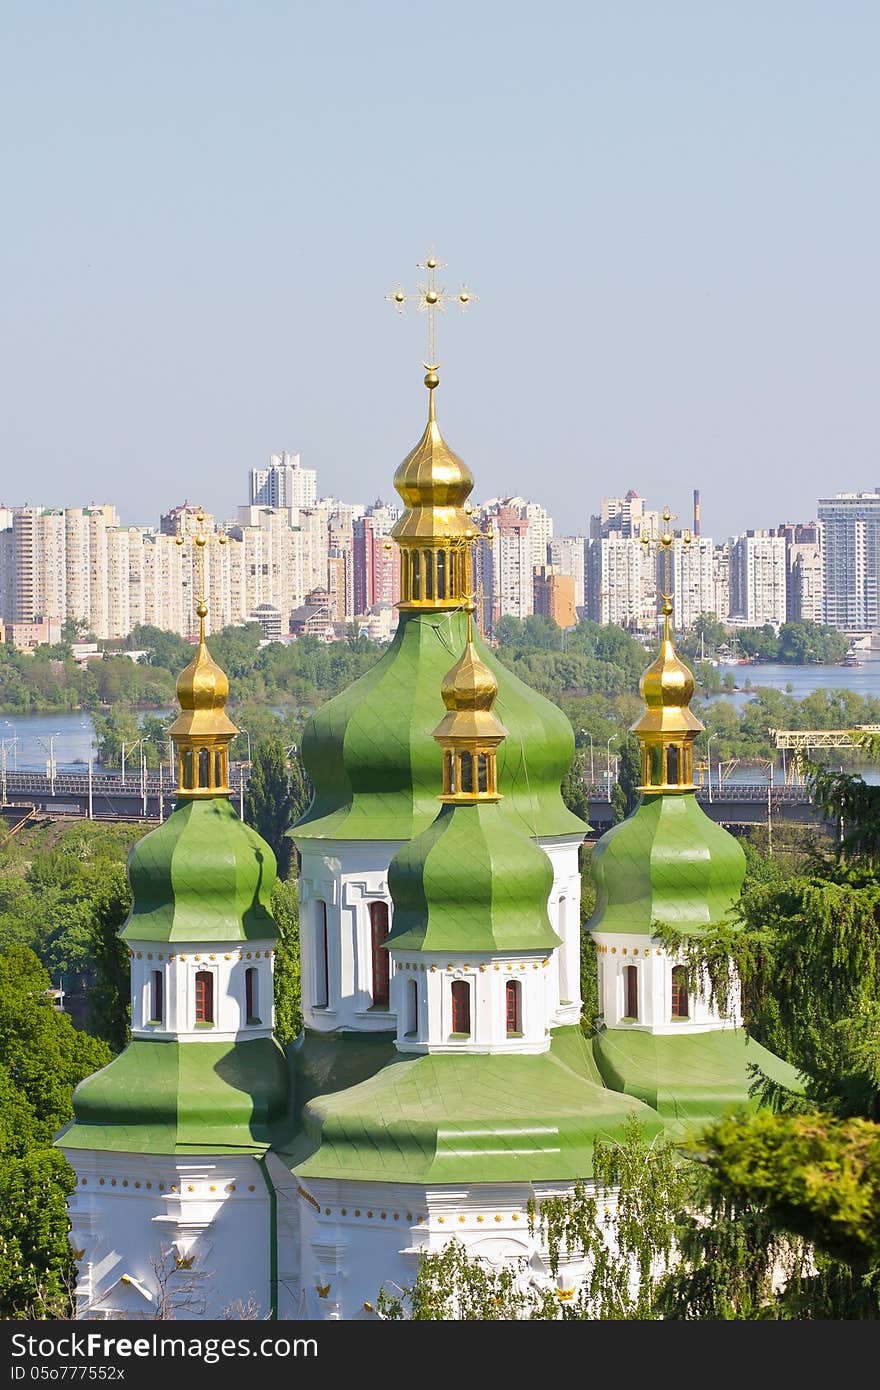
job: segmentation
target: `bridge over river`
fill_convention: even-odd
[[[159,821],[167,817],[175,803],[175,787],[167,767],[159,771],[128,775],[60,772],[53,776],[33,771],[5,771],[0,784],[0,806],[7,824],[18,810],[22,815],[32,808],[35,813],[61,817],[85,817],[98,820],[132,820]],[[706,813],[718,823],[734,828],[767,823],[768,818],[818,825],[826,824],[801,785],[726,784],[715,788],[699,787],[695,794]],[[594,785],[589,788],[589,823],[599,834],[613,823],[611,806],[606,786]],[[229,770],[233,800],[241,811],[248,773],[247,764],[239,764]]]

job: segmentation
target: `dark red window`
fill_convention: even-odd
[[[214,989],[213,974],[208,971],[198,971],[195,978],[195,1018],[197,1023],[214,1023]]]
[[[150,1021],[161,1022],[163,1018],[163,978],[162,971],[152,971],[151,986],[151,1006]]]
[[[689,1000],[686,985],[686,972],[683,966],[675,966],[672,971],[672,1017],[677,1018],[689,1018]]]
[[[638,1020],[638,972],[637,967],[631,965],[624,968],[625,1004],[625,1017]]]
[[[315,1007],[327,1007],[329,1000],[329,972],[327,918],[326,903],[319,899],[316,904],[316,923],[315,946],[316,976]]]
[[[258,1010],[258,970],[254,967],[248,967],[245,973],[245,1005],[246,1019],[248,1023],[260,1021]]]
[[[470,986],[466,981],[458,980],[452,983],[452,1030],[453,1034],[470,1035],[471,1030],[470,1011]]]
[[[508,1035],[521,1033],[520,986],[519,981],[506,981],[505,993],[506,997],[506,1030]]]
[[[409,981],[409,1024],[408,1033],[412,1035],[417,1034],[418,1030],[418,987],[415,980]]]
[[[371,902],[369,908],[371,927],[372,979],[373,1005],[378,1007],[387,1008],[389,1004],[389,953],[382,946],[388,935],[388,905],[384,902]]]

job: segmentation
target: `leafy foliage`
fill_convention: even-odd
[[[302,1028],[300,959],[299,948],[299,909],[297,880],[290,878],[286,880],[277,879],[273,889],[272,911],[281,933],[276,945],[274,979],[275,1013],[275,1035],[282,1047],[292,1043],[298,1036]]]

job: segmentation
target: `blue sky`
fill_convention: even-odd
[[[433,4],[179,0],[5,0],[0,17],[3,159],[0,502],[63,505],[116,500],[125,522],[146,524],[186,496],[225,516],[246,499],[247,470],[286,448],[319,470],[319,490],[358,501],[392,498],[391,475],[423,428],[424,319],[411,308],[400,318],[383,298],[399,278],[412,289],[429,244],[447,264],[441,282],[453,291],[465,280],[480,297],[466,317],[450,310],[439,322],[440,416],[446,438],[476,473],[475,499],[518,492],[552,509],[560,532],[584,530],[601,497],[634,488],[687,519],[698,486],[705,534],[813,517],[818,495],[880,484],[878,445],[880,122],[880,5],[849,0],[737,0]]]

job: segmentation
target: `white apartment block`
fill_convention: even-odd
[[[572,576],[574,580],[575,592],[574,599],[576,608],[581,609],[585,605],[585,537],[581,535],[561,537],[552,537],[549,542],[549,563],[560,574]]]
[[[727,622],[730,612],[730,543],[726,542],[715,547],[713,558],[712,583],[712,602],[711,611],[715,613],[717,619],[723,623]]]
[[[824,623],[824,563],[820,545],[814,542],[790,543],[787,550],[788,571],[787,582],[787,616],[789,621],[809,621],[817,623]]]
[[[549,547],[553,537],[554,529],[553,519],[543,506],[530,502],[524,502],[520,513],[528,522],[528,532],[530,544],[530,564],[533,571],[547,565],[549,558]]]
[[[730,573],[731,601],[731,617],[741,621],[748,626],[759,627],[769,624],[778,630],[779,626],[786,621],[786,543],[784,537],[774,536],[765,531],[747,531],[734,539],[731,548]]]
[[[588,618],[603,624],[616,624],[631,630],[654,631],[657,625],[657,593],[655,556],[635,539],[614,535],[603,538],[591,538],[587,546],[586,587],[586,609]]]
[[[693,537],[689,544],[685,544],[681,536],[677,534],[669,551],[673,609],[673,625],[678,632],[692,628],[701,613],[711,613],[715,611],[714,573],[715,549],[712,539],[704,536]],[[657,589],[661,591],[664,580],[663,554],[657,556]]]
[[[317,494],[317,471],[302,468],[299,454],[283,452],[270,455],[270,466],[265,469],[250,469],[249,501],[252,506],[266,506],[272,508],[285,508],[292,511],[314,506]]]
[[[602,498],[600,512],[591,518],[591,538],[595,539],[617,535],[625,538],[638,539],[643,534],[656,536],[660,531],[659,511],[647,509],[646,500],[631,490],[622,498]]]
[[[494,540],[489,543],[490,563],[484,574],[491,586],[491,606],[493,625],[501,617],[507,615],[522,619],[533,613],[533,578],[532,555],[528,520],[515,514],[512,509],[503,505],[490,517]]]
[[[873,491],[845,492],[819,501],[817,515],[823,530],[824,613],[827,624],[843,630],[862,631],[880,627],[880,487]]]

